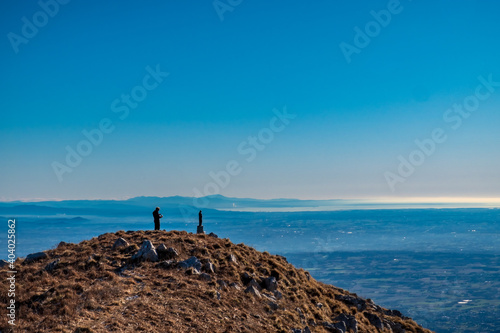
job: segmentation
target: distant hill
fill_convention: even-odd
[[[0,203],[0,214],[6,215],[13,214],[36,214],[47,215],[51,214],[84,215],[92,215],[117,216],[143,215],[153,210],[155,206],[160,206],[163,212],[176,215],[180,214],[184,215],[186,214],[195,215],[199,210],[247,208],[274,208],[297,207],[310,207],[329,206],[337,204],[340,200],[327,200],[323,201],[288,199],[275,199],[269,200],[238,198],[231,198],[220,195],[215,195],[199,198],[175,196],[169,197],[137,197],[126,200],[79,200],[45,201],[33,203],[13,202],[8,202]]]
[[[294,267],[283,257],[257,251],[243,244],[234,245],[229,239],[220,239],[213,235],[198,235],[175,231],[118,231],[76,244],[62,242],[54,249],[16,260],[17,318],[16,331],[33,332],[108,332],[256,332],[343,332],[430,332],[396,310],[388,310],[344,290],[316,281],[308,272]],[[8,304],[8,283],[1,283],[0,288],[0,303]],[[0,317],[0,332],[12,332],[5,315]]]
[[[29,202],[0,202],[0,215],[30,214],[35,215],[54,215],[58,214],[75,215],[127,216],[143,216],[152,212],[156,206],[160,206],[163,213],[173,216],[188,216],[197,219],[197,213],[201,209],[207,212],[215,210],[268,211],[311,210],[321,211],[338,210],[352,210],[382,208],[391,209],[433,207],[438,208],[454,208],[454,204],[438,203],[390,203],[372,202],[364,200],[310,200],[288,199],[269,199],[233,198],[220,195],[212,195],[198,198],[177,196],[165,197],[136,197],[125,200],[74,200]],[[475,206],[471,204],[471,207],[481,207]]]

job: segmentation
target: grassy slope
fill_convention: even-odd
[[[23,266],[21,258],[17,262],[17,299],[18,309],[17,332],[97,332],[108,331],[131,332],[143,331],[150,332],[290,332],[292,328],[303,328],[307,326],[314,332],[329,332],[321,323],[330,322],[341,313],[356,316],[359,332],[379,332],[363,313],[374,313],[383,320],[399,323],[407,332],[431,332],[422,328],[410,319],[391,315],[368,300],[366,309],[361,311],[354,306],[335,299],[336,295],[355,295],[315,280],[304,270],[295,268],[282,257],[260,252],[243,244],[236,245],[225,239],[174,231],[148,231],[128,232],[120,231],[116,233],[109,233],[78,244],[61,243],[56,249],[46,251],[49,257]],[[158,263],[144,262],[132,262],[131,257],[145,239],[150,239],[155,246],[162,244],[176,249],[179,254],[177,261],[185,260],[192,256],[209,260],[216,266],[211,281],[202,280],[199,275],[188,275],[184,269],[156,267]],[[261,277],[278,276],[278,289],[284,297],[276,302],[280,308],[273,310],[268,298],[255,296],[245,292],[241,276],[246,273],[255,275],[256,281]],[[112,245],[121,236],[131,244],[128,249],[112,250]],[[7,303],[7,283],[0,285],[0,303]],[[240,284],[241,290],[231,287],[220,287],[217,280]],[[60,262],[53,271],[48,272],[43,268],[57,258]],[[10,331],[5,316],[0,317],[0,329],[4,332]],[[231,253],[237,258],[236,264],[227,259]],[[303,311],[302,319],[297,308]]]

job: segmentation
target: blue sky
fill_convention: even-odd
[[[0,200],[123,198],[144,195],[162,196],[208,194],[263,198],[388,198],[393,199],[449,197],[466,198],[500,198],[500,111],[500,27],[497,16],[500,6],[496,1],[315,1],[207,1],[194,4],[183,1],[126,1],[114,2],[53,0],[24,2],[8,0],[0,4],[0,87],[3,95],[0,101]],[[420,149],[414,141],[429,142],[435,129],[441,129],[444,141]],[[94,145],[81,131],[95,132],[103,118],[109,132],[94,136]],[[88,154],[72,167],[67,162],[68,149]],[[459,114],[448,109],[466,103],[472,111]],[[348,45],[358,51],[347,56],[340,45]],[[132,95],[130,105],[121,98]],[[232,175],[225,170],[233,162]]]

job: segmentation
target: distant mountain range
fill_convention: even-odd
[[[214,195],[198,198],[177,196],[167,197],[136,197],[126,200],[75,200],[53,201],[31,202],[0,202],[0,214],[7,215],[11,214],[50,215],[55,214],[78,215],[134,215],[138,214],[142,215],[146,211],[152,211],[156,206],[160,206],[163,212],[171,212],[182,210],[185,212],[197,213],[198,209],[209,210],[213,209],[222,210],[242,210],[259,208],[264,209],[297,208],[309,208],[329,206],[335,206],[344,204],[348,201],[342,200],[309,200],[287,199],[273,199],[269,200],[245,198],[233,198],[220,195]]]
[[[162,212],[170,215],[195,216],[200,209],[208,212],[212,210],[259,211],[305,211],[312,210],[319,211],[342,210],[373,209],[436,208],[491,208],[496,207],[475,204],[429,203],[390,203],[372,202],[365,200],[310,200],[288,199],[259,199],[226,197],[221,195],[212,195],[198,198],[178,196],[164,197],[145,196],[137,197],[126,200],[75,200],[28,202],[0,202],[0,214],[8,216],[25,215],[89,215],[112,216],[133,216],[150,214],[157,206],[161,207]]]

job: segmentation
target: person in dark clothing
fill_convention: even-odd
[[[156,207],[155,211],[153,211],[154,220],[155,230],[160,230],[160,219],[164,216],[161,214],[159,214],[160,207]]]
[[[200,210],[198,215],[199,217],[199,225],[201,228],[202,224],[202,211]]]

